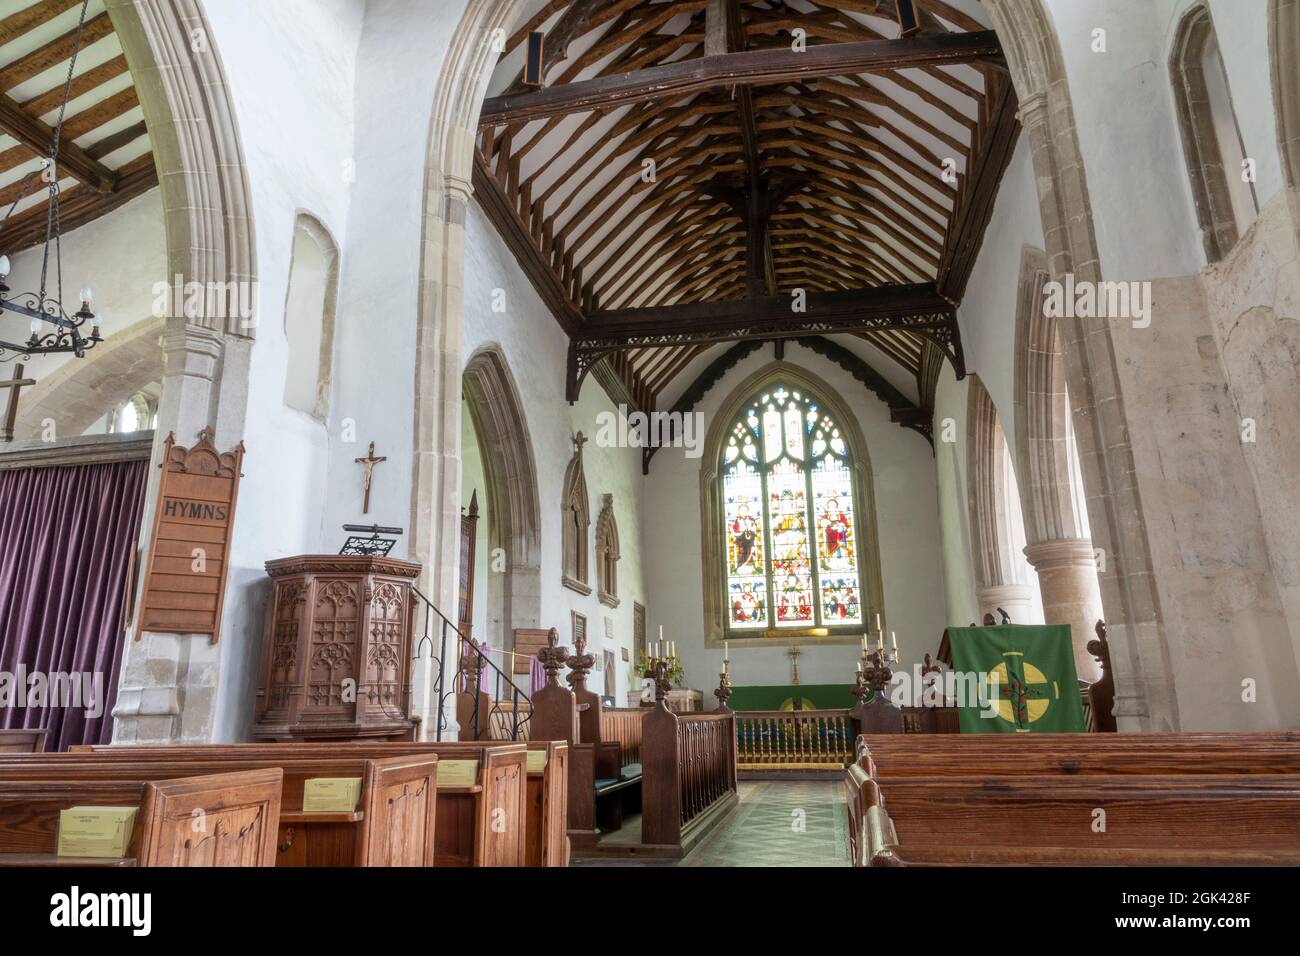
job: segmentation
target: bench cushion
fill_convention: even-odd
[[[595,789],[597,792],[614,786],[619,782],[617,779],[609,778],[595,780]]]
[[[630,763],[620,769],[620,777],[624,780],[642,776],[642,765],[639,763]]]

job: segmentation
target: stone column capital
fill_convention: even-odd
[[[1067,568],[1095,569],[1095,552],[1092,540],[1085,538],[1069,538],[1042,541],[1027,545],[1024,549],[1025,557],[1037,572]]]

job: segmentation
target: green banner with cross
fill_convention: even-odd
[[[958,700],[958,714],[961,733],[1023,733],[1082,732],[1086,730],[1075,666],[1069,625],[1005,625],[980,627],[949,627],[954,672],[960,675],[979,674],[979,700]]]

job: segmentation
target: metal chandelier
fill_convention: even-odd
[[[57,121],[53,129],[49,153],[42,161],[42,168],[26,174],[18,195],[0,222],[0,244],[3,243],[3,227],[26,194],[28,185],[39,175],[48,185],[47,219],[39,291],[23,293],[11,299],[7,280],[11,269],[8,255],[0,255],[0,311],[24,317],[29,321],[29,337],[23,342],[8,341],[7,333],[0,329],[0,357],[13,353],[28,356],[36,354],[73,353],[79,358],[101,341],[100,317],[91,310],[92,294],[89,288],[82,288],[79,308],[70,314],[63,307],[61,248],[59,151],[65,114],[69,99],[76,62],[82,40],[89,0],[84,0],[72,52]],[[52,249],[55,262],[55,293],[52,297],[46,289]],[[82,331],[88,322],[90,327],[88,336]]]

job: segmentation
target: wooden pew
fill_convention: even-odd
[[[735,716],[733,712],[677,714],[668,710],[661,695],[654,708],[649,709],[644,719],[642,798],[642,843],[684,856],[737,802],[737,741]]]
[[[466,785],[450,785],[444,773],[437,786],[434,866],[526,866],[527,786],[527,743],[463,741],[459,742],[338,742],[92,748],[96,753],[121,752],[147,757],[157,754],[166,759],[178,752],[204,753],[221,758],[292,759],[306,756],[327,759],[350,756],[357,760],[382,755],[389,760],[395,755],[421,756],[448,761],[477,761],[474,781]]]
[[[0,866],[274,866],[277,828],[281,802],[283,774],[277,768],[250,771],[145,781],[128,773],[117,776],[111,773],[99,780],[57,779],[19,779],[0,771]],[[57,856],[59,812],[78,806],[132,806],[140,807],[125,859],[61,858]],[[202,811],[202,828],[195,832],[196,811]]]
[[[534,741],[562,741],[568,745],[567,837],[572,850],[584,854],[594,849],[602,830],[618,830],[625,814],[640,810],[641,778],[641,710],[605,709],[598,695],[586,690],[586,676],[595,659],[581,652],[571,657],[565,648],[559,646],[556,630],[548,631],[548,644],[537,653],[547,672],[547,683],[533,695],[529,737]],[[559,686],[558,671],[568,663],[571,690]],[[627,741],[604,736],[617,733],[627,735]]]
[[[524,741],[527,750],[526,760],[527,788],[524,836],[526,866],[568,866],[568,853],[566,834],[569,747],[564,742],[548,741]],[[484,746],[477,742],[425,742],[357,741],[322,744],[305,743],[274,745],[285,748],[292,754],[310,754],[368,759],[434,754],[446,759],[477,759]],[[144,748],[124,748],[119,746],[79,748],[96,752],[108,750],[138,752]],[[262,749],[271,745],[255,745]]]
[[[0,754],[15,753],[38,753],[43,752],[45,743],[46,731],[42,730],[20,729],[0,730]]]
[[[435,866],[435,816],[439,801],[436,786],[437,756],[432,754],[371,760],[354,757],[275,755],[253,751],[240,754],[218,753],[222,748],[209,746],[179,747],[115,747],[62,754],[0,756],[0,780],[87,782],[131,780],[140,784],[182,776],[202,776],[240,771],[275,770],[283,778],[274,866]],[[359,777],[362,781],[361,797],[355,812],[311,813],[303,811],[303,791],[307,779],[323,777]],[[247,745],[257,749],[280,745]]]
[[[858,759],[845,775],[854,865],[1208,865],[1295,864],[1300,859],[1300,751],[1293,733],[1271,734],[940,735],[901,743],[897,737],[873,736],[859,738]],[[1105,830],[1093,830],[1094,810],[1106,810]]]

